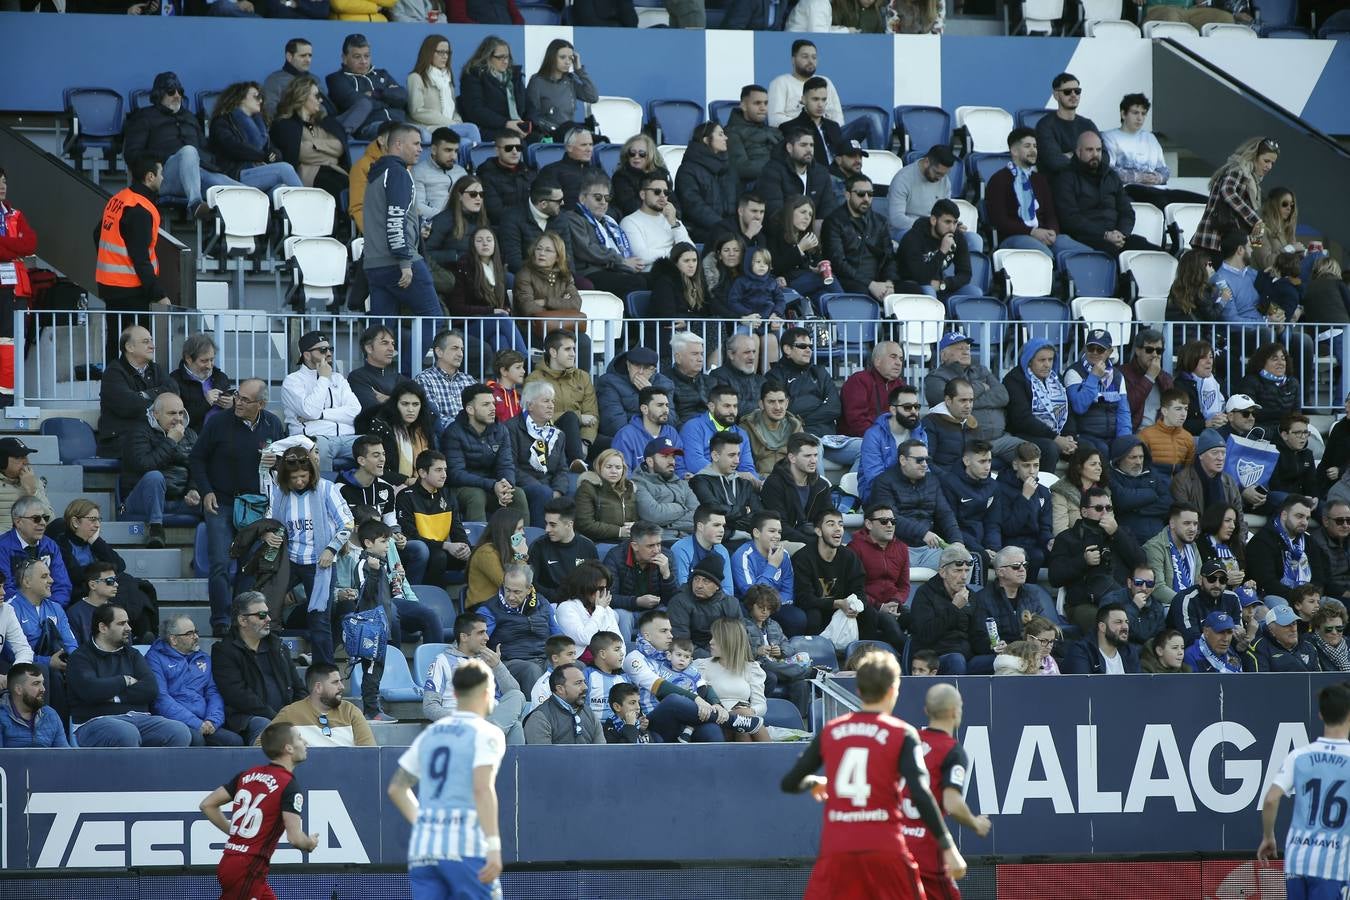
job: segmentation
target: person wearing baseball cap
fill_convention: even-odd
[[[1207,614],[1202,621],[1202,632],[1187,649],[1183,659],[1184,663],[1189,664],[1193,672],[1202,673],[1238,674],[1244,671],[1243,660],[1232,648],[1237,626],[1233,617],[1224,611],[1217,610]]]
[[[1308,637],[1299,633],[1299,615],[1289,606],[1281,603],[1270,608],[1264,618],[1265,629],[1247,650],[1245,664],[1248,671],[1259,672],[1313,672],[1322,670],[1317,649]]]
[[[838,147],[834,160],[828,168],[832,181],[836,197],[842,197],[844,189],[843,185],[849,177],[862,174],[863,160],[870,155],[859,140],[847,140]]]
[[[36,473],[27,458],[36,451],[25,444],[19,437],[5,437],[0,439],[0,510],[9,509],[20,496],[28,495],[37,496],[45,504],[49,503],[44,482]]]
[[[1097,328],[1087,331],[1084,355],[1064,372],[1063,381],[1071,408],[1076,417],[1078,428],[1077,440],[1096,446],[1106,456],[1112,439],[1133,433],[1132,418],[1123,374],[1111,361],[1113,340],[1109,330]]]
[[[1220,428],[1219,432],[1225,437],[1232,435],[1246,438],[1256,426],[1256,415],[1262,408],[1249,394],[1236,394],[1228,399],[1224,406],[1224,411],[1227,416],[1227,424]]]
[[[1241,606],[1237,594],[1228,588],[1228,570],[1223,561],[1216,556],[1202,561],[1195,585],[1177,593],[1173,598],[1168,610],[1168,626],[1181,632],[1189,645],[1200,636],[1202,624],[1207,616],[1215,612],[1223,612],[1233,621],[1241,620]]]
[[[694,514],[700,502],[688,482],[676,472],[676,459],[684,455],[684,451],[677,442],[667,437],[661,437],[649,441],[643,451],[642,467],[631,475],[636,491],[637,514],[640,519],[654,522],[663,528],[663,540],[675,541],[694,532]]]
[[[664,388],[673,403],[674,385],[667,376],[657,372],[658,357],[655,351],[646,347],[634,347],[615,357],[595,386],[600,418],[599,434],[611,442],[619,430],[639,415],[639,392],[647,386]],[[630,468],[637,466],[630,457]],[[673,429],[679,422],[670,422]]]

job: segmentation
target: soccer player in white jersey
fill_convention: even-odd
[[[1323,737],[1290,753],[1270,785],[1262,809],[1263,838],[1257,852],[1258,860],[1270,860],[1278,851],[1273,832],[1281,800],[1288,793],[1296,798],[1286,840],[1284,869],[1288,900],[1342,900],[1350,887],[1350,787],[1350,684],[1342,683],[1325,686],[1318,695],[1319,714],[1324,724]]]
[[[451,898],[480,898],[498,900],[503,896],[497,879],[503,868],[495,780],[504,755],[505,739],[501,730],[485,718],[494,705],[495,690],[492,673],[482,661],[470,659],[456,667],[452,680],[458,710],[426,727],[402,756],[388,788],[389,798],[412,825],[408,859],[412,900],[447,900]]]

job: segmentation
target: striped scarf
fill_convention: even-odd
[[[597,241],[603,246],[607,246],[612,242],[625,259],[633,257],[631,246],[627,236],[614,220],[608,214],[601,219],[597,219],[591,211],[583,205],[579,204],[576,209],[591,225]]]

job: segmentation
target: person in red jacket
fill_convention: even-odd
[[[1052,189],[1047,174],[1035,170],[1039,155],[1036,133],[1031,129],[1018,127],[1007,136],[1011,163],[990,177],[985,189],[985,203],[989,222],[1000,237],[999,249],[1034,249],[1059,260],[1065,253],[1092,251],[1089,247],[1074,240],[1061,232],[1055,209]]]
[[[865,528],[855,533],[847,548],[861,561],[865,574],[866,601],[880,613],[896,617],[902,629],[907,626],[910,588],[909,565],[909,550],[906,544],[895,536],[896,513],[891,506],[876,503],[865,510]]]
[[[0,167],[0,407],[12,405],[14,398],[14,353],[13,326],[16,301],[22,302],[31,296],[31,285],[22,258],[34,254],[37,246],[37,237],[21,212],[7,203],[7,179],[4,169]]]
[[[892,390],[903,384],[904,355],[899,343],[885,341],[876,344],[868,367],[853,374],[844,383],[841,389],[842,414],[839,423],[839,433],[853,437],[862,437],[879,415],[889,411],[888,398]]]

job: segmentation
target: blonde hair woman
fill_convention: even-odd
[[[597,455],[592,472],[583,473],[579,478],[575,498],[577,508],[575,521],[576,531],[596,542],[612,543],[629,537],[637,518],[635,486],[628,476],[627,465],[622,453],[612,448]]]
[[[945,29],[945,15],[941,0],[893,0],[890,10],[894,14],[889,23],[891,32],[901,34],[942,34]]]
[[[762,717],[768,712],[765,691],[765,674],[759,663],[754,661],[744,627],[739,619],[725,617],[714,620],[711,625],[709,647],[712,658],[696,660],[691,667],[698,672],[716,692],[721,704],[734,717]],[[761,726],[751,733],[746,733],[738,728],[732,729],[730,720],[723,727],[728,740],[766,742],[771,740],[766,727]]]
[[[1270,190],[1261,209],[1261,218],[1264,234],[1262,246],[1253,248],[1251,266],[1258,270],[1264,270],[1273,264],[1277,255],[1287,246],[1297,244],[1296,232],[1297,226],[1297,205],[1294,193],[1289,188],[1277,187]]]
[[[1241,144],[1209,180],[1209,195],[1201,222],[1191,240],[1191,246],[1218,254],[1224,233],[1236,230],[1251,236],[1254,242],[1264,243],[1264,228],[1261,215],[1261,182],[1275,165],[1279,155],[1279,143],[1269,138],[1255,137]]]

